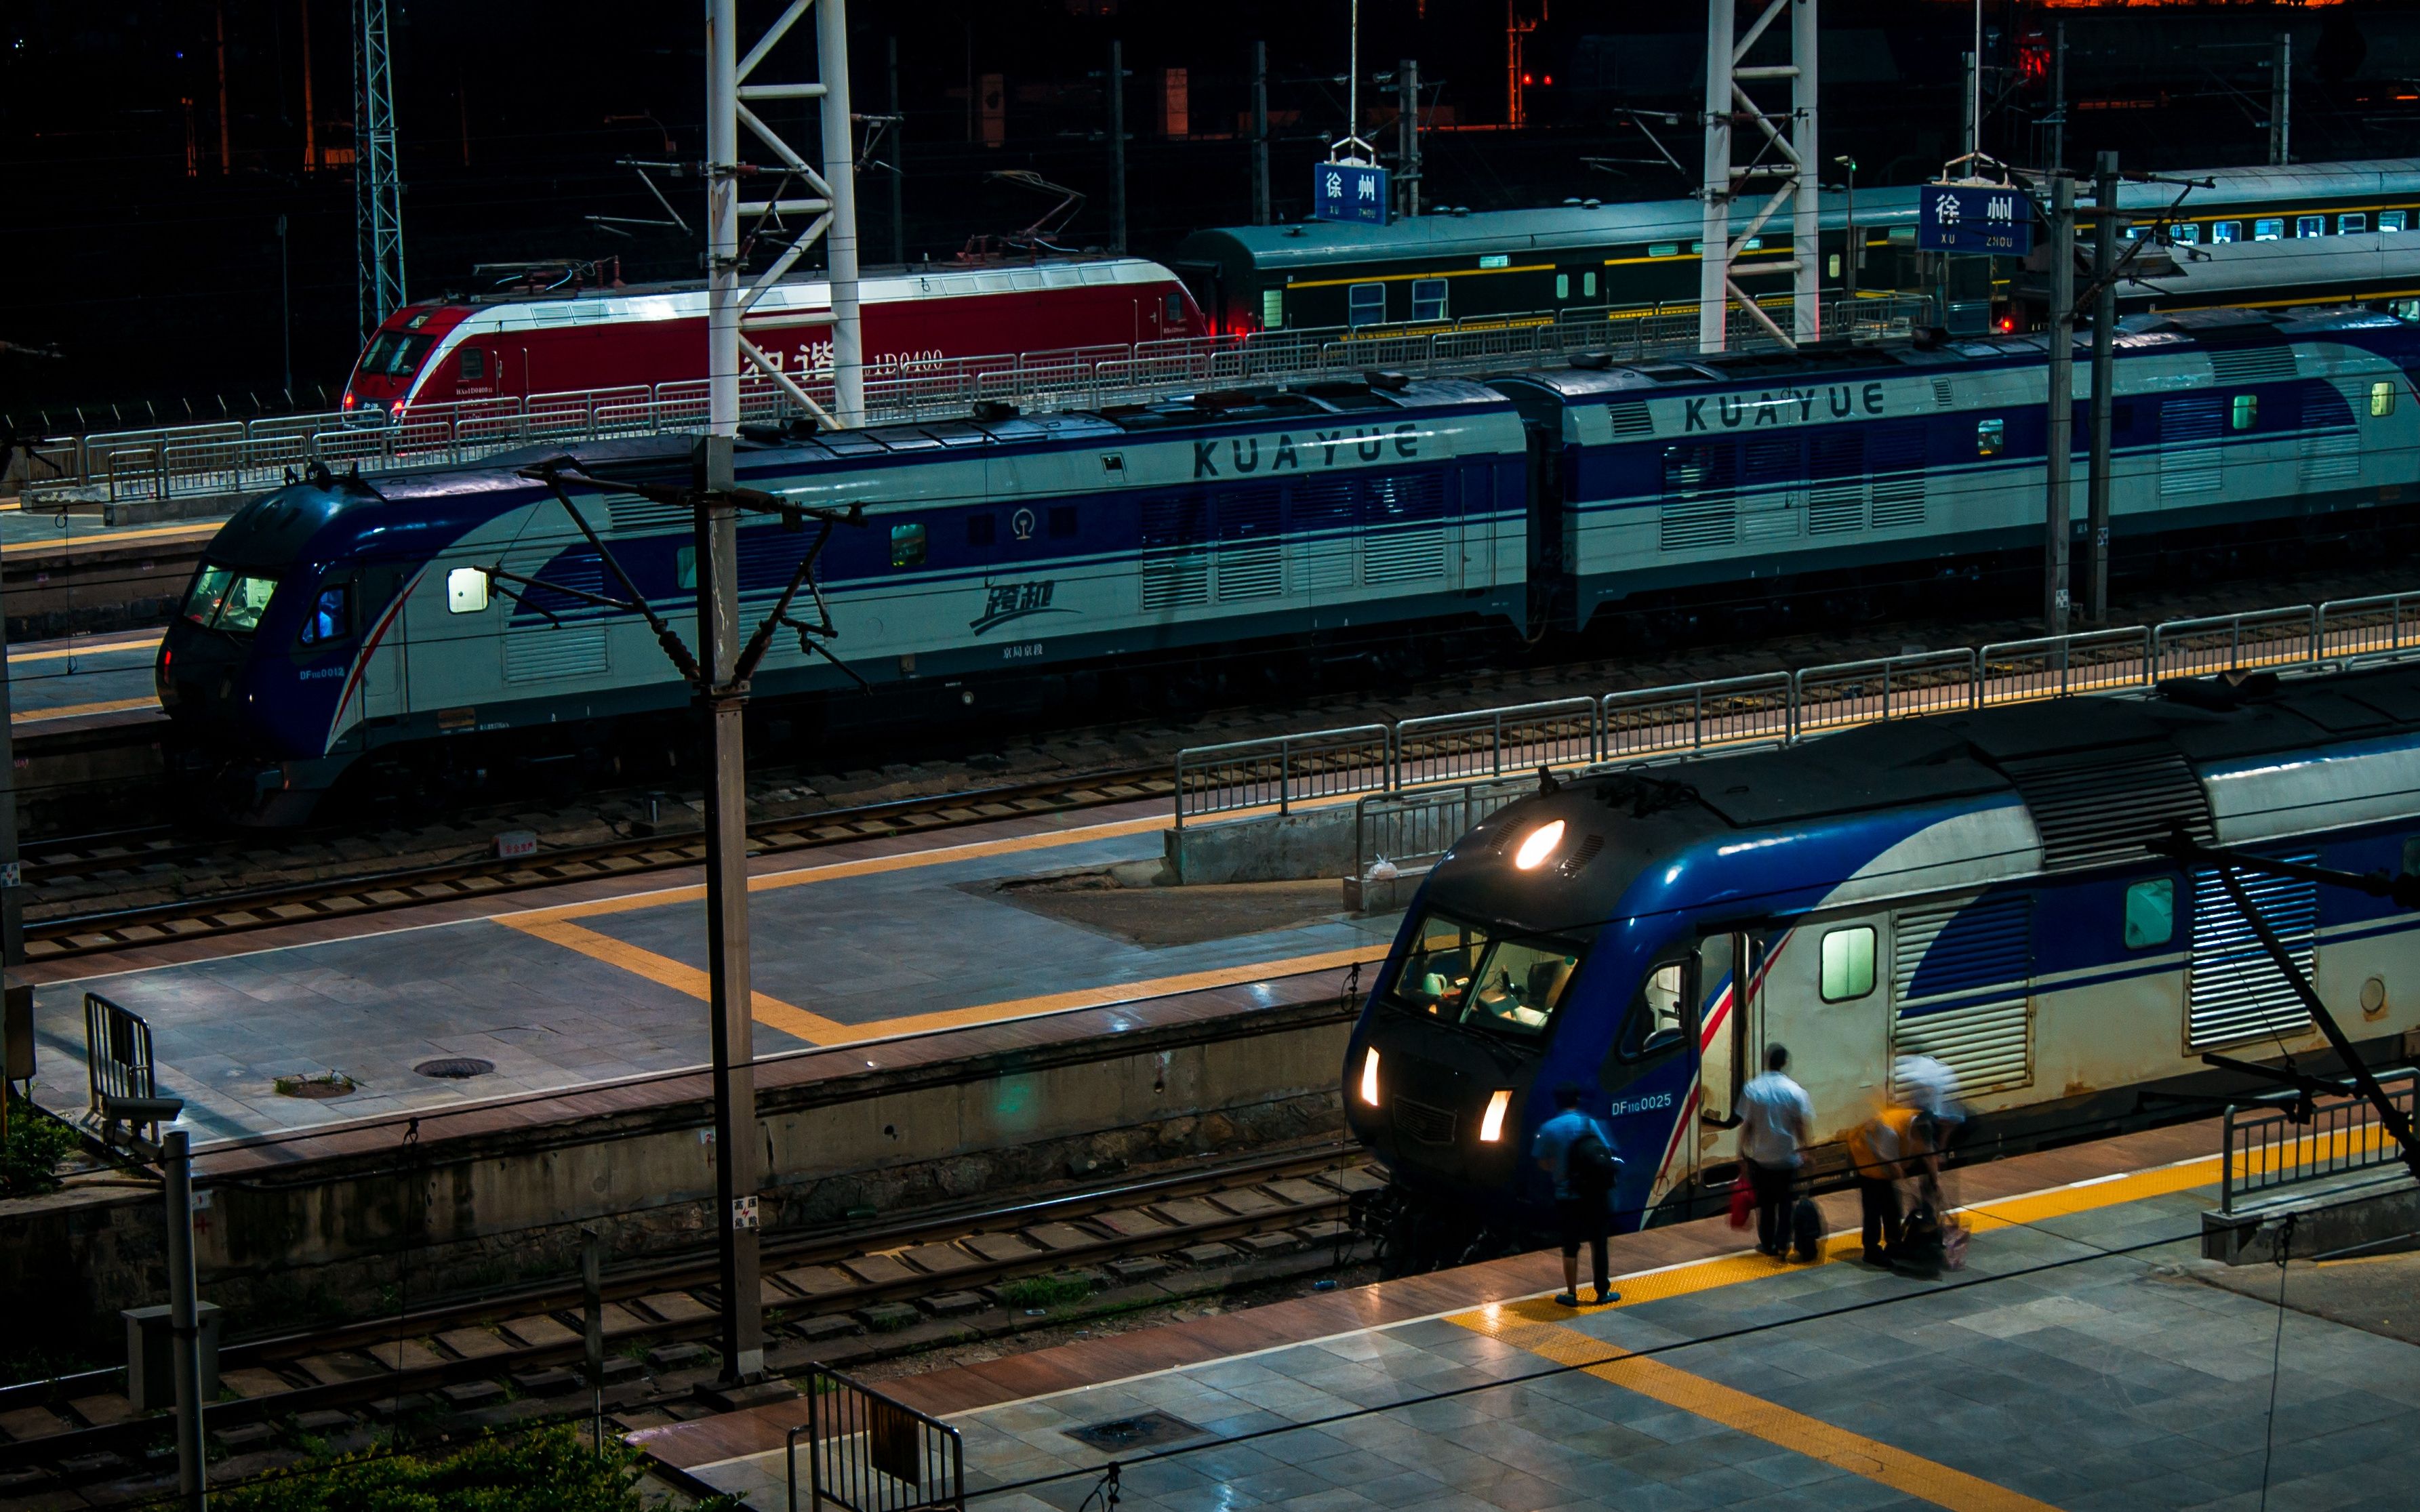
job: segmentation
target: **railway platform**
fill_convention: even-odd
[[[43,1103],[70,1114],[83,1110],[85,994],[99,994],[147,1021],[160,1091],[183,1098],[197,1148],[648,1081],[698,1069],[708,1057],[701,886],[692,873],[588,881],[488,900],[459,897],[421,911],[309,920],[225,939],[158,942],[34,967]],[[1396,920],[1342,917],[1334,882],[1189,889],[1119,885],[1156,866],[1166,801],[1146,799],[1063,816],[1004,815],[930,837],[906,836],[829,847],[807,859],[759,857],[751,882],[757,1054],[768,1059],[1087,1011],[1212,998],[1233,1012],[1308,995],[1332,998],[1348,972],[1383,957]],[[339,1097],[281,1095],[279,1084],[339,1073],[356,1088]],[[421,1074],[414,1067],[467,1057],[490,1068],[462,1078]]]
[[[880,1392],[954,1428],[963,1440],[967,1505],[984,1512],[1073,1511],[1096,1497],[1114,1459],[1122,1512],[1218,1508],[1626,1509],[1943,1507],[1978,1512],[2208,1507],[2294,1506],[2393,1505],[2410,1499],[2406,1449],[2420,1423],[2420,1348],[2356,1305],[2276,1304],[2274,1268],[2262,1279],[2197,1260],[2198,1221],[2217,1184],[2216,1125],[2202,1122],[2012,1158],[1952,1174],[1973,1237],[1964,1269],[1921,1279],[1859,1262],[1854,1197],[1823,1200],[1832,1233],[1817,1264],[1784,1264],[1756,1254],[1719,1218],[1616,1239],[1617,1304],[1571,1310],[1550,1302],[1560,1277],[1552,1253],[1534,1254],[888,1380]],[[806,1414],[797,1400],[635,1432],[635,1446],[690,1485],[737,1492],[764,1512],[789,1506],[785,1436]]]

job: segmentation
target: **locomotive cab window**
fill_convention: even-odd
[[[1165,296],[1163,303],[1163,324],[1169,326],[1182,326],[1184,319],[1184,308],[1182,296],[1172,290]]]
[[[458,614],[479,612],[488,607],[489,593],[489,579],[482,569],[475,567],[458,567],[449,571],[446,580],[448,612]]]
[[[1876,932],[1872,926],[1861,925],[1831,930],[1823,936],[1820,948],[1820,995],[1825,1003],[1846,1002],[1864,997],[1872,992],[1875,982]]]
[[[1575,943],[1535,936],[1497,937],[1489,928],[1435,912],[1424,917],[1403,967],[1388,992],[1396,1005],[1419,1014],[1527,1038],[1540,1034],[1551,1020],[1577,969],[1581,953]]]
[[[1386,290],[1383,283],[1371,282],[1352,285],[1348,289],[1348,326],[1358,327],[1383,323],[1386,317]]]
[[[1441,277],[1413,280],[1411,293],[1411,318],[1415,321],[1435,321],[1447,318],[1449,282]],[[1559,277],[1559,286],[1567,284],[1567,275]]]
[[[183,608],[184,619],[205,627],[235,634],[251,634],[256,627],[277,586],[274,578],[207,564],[190,591]]]
[[[2381,418],[2392,414],[2395,409],[2396,386],[2393,380],[2375,380],[2370,386],[2368,399],[2368,413],[2374,418]]]
[[[2232,397],[2230,415],[2230,428],[2239,431],[2252,430],[2256,427],[2257,420],[2257,394],[2239,394]]]
[[[2005,422],[1999,418],[1978,422],[1977,428],[1977,453],[1978,456],[1993,456],[2001,454],[2005,443]]]
[[[1273,330],[1282,329],[1284,324],[1284,295],[1282,290],[1274,288],[1262,291],[1262,324],[1264,329]]]
[[[459,378],[465,381],[483,381],[486,375],[486,352],[476,347],[465,347],[459,352],[458,364]]]
[[[341,583],[320,588],[300,633],[300,642],[308,645],[323,644],[347,639],[350,630],[349,588]]]
[[[926,536],[924,524],[919,522],[892,525],[889,531],[891,565],[894,567],[911,567],[923,565],[926,559]]]
[[[2143,949],[2170,943],[2175,933],[2176,885],[2174,879],[2163,877],[2135,882],[2125,889],[2123,916],[2123,943],[2127,949]]]
[[[1681,1043],[1684,1036],[1683,1000],[1686,991],[1685,963],[1673,960],[1652,969],[1646,978],[1622,1029],[1618,1048],[1622,1059],[1637,1061]]]

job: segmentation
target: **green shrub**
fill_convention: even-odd
[[[1092,1288],[1089,1277],[1066,1272],[1020,1278],[1004,1283],[996,1290],[1002,1306],[1018,1309],[1053,1306],[1082,1301],[1091,1295]]]
[[[8,1092],[8,1137],[0,1149],[0,1198],[39,1196],[58,1189],[61,1185],[54,1169],[80,1143],[73,1130],[12,1092]]]
[[[614,1448],[600,1456],[590,1451],[583,1432],[573,1427],[554,1427],[510,1440],[486,1436],[449,1453],[347,1458],[299,1468],[291,1473],[213,1496],[213,1504],[226,1512],[644,1512],[633,1456]],[[743,1504],[728,1497],[699,1504],[699,1512],[744,1512]]]

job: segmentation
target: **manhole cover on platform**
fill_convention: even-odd
[[[494,1063],[485,1059],[466,1057],[433,1059],[417,1064],[413,1069],[416,1074],[438,1079],[466,1079],[492,1072],[495,1069]]]
[[[1100,1451],[1112,1452],[1151,1447],[1200,1435],[1202,1430],[1164,1412],[1155,1411],[1062,1431],[1068,1436]]]

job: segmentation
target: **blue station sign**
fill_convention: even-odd
[[[1383,226],[1388,220],[1388,174],[1378,166],[1350,162],[1325,162],[1314,165],[1313,213],[1316,219]]]
[[[2032,250],[2034,211],[2024,195],[2011,186],[1930,184],[1919,186],[1919,220],[1917,242],[1920,251],[2020,256]]]

